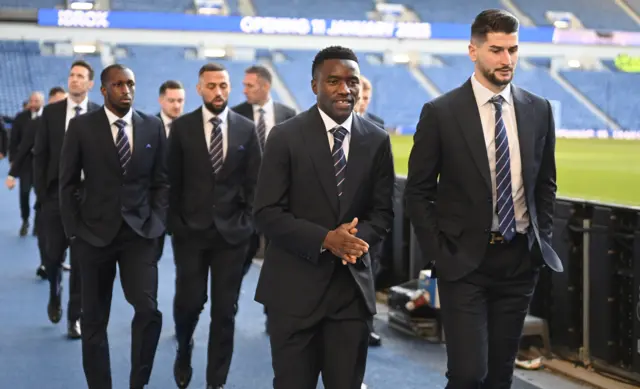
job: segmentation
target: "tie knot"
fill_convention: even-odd
[[[490,102],[497,108],[495,109],[499,109],[501,108],[504,101],[504,100],[503,96],[499,95],[497,95],[493,97],[488,101]]]
[[[121,119],[119,119],[114,122],[114,123],[116,127],[120,130],[123,130],[126,126],[127,125],[125,121]]]
[[[222,122],[222,121],[218,116],[214,117],[209,120],[210,122],[213,126],[214,130],[218,129]]]
[[[347,130],[341,126],[337,126],[331,130],[331,132],[333,135],[335,140],[338,140],[342,142],[346,136],[347,132]]]
[[[82,108],[78,105],[79,106],[76,106],[73,108],[76,114],[79,114],[81,112]]]
[[[266,111],[262,108],[259,108],[258,111],[260,114],[264,114],[265,112]]]

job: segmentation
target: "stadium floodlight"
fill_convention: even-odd
[[[226,51],[225,49],[217,48],[205,48],[202,53],[204,57],[211,58],[222,58],[226,56]]]
[[[96,45],[92,44],[74,44],[73,47],[73,51],[78,54],[91,54],[96,53],[97,49]]]
[[[411,60],[410,56],[408,54],[396,53],[398,54],[393,54],[392,58],[393,62],[400,64],[405,64],[410,62]]]
[[[68,8],[74,10],[84,10],[84,11],[88,10],[92,10],[94,7],[94,2],[92,1],[77,1],[69,0],[68,4]]]
[[[567,65],[572,68],[579,68],[581,67],[581,63],[579,60],[575,59],[572,59],[567,62]]]

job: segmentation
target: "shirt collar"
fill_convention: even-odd
[[[88,108],[88,94],[80,104],[76,104],[70,97],[67,97],[67,105],[69,110],[73,111],[76,106],[80,106],[82,112],[87,112]]]
[[[339,124],[337,123],[331,118],[318,106],[319,112],[325,126],[326,131],[328,132],[335,128],[335,127],[339,125],[345,129],[349,133],[351,132],[351,128],[353,120],[353,113],[351,113],[347,119],[343,123]]]
[[[112,112],[105,106],[104,109],[105,111],[110,125],[114,125],[114,123],[118,120],[122,120],[128,125],[126,126],[131,126],[132,124],[132,116],[133,110],[131,109],[121,118],[116,115]]]
[[[168,116],[161,110],[160,114],[161,120],[162,120],[164,125],[167,126],[171,124],[173,120]]]
[[[209,123],[212,118],[216,116],[210,111],[203,105],[202,107],[203,119],[204,123]],[[220,113],[217,117],[221,120],[221,124],[227,123],[229,108],[227,107],[226,106],[222,113]]]
[[[506,103],[511,105],[513,104],[510,84],[497,94],[487,88],[478,81],[475,72],[471,78],[472,87],[477,104],[479,107],[484,105],[489,102],[490,99],[497,95],[501,95]]]
[[[257,113],[261,107],[264,110],[265,114],[269,113],[274,111],[274,103],[273,101],[270,97],[269,100],[262,106],[255,104],[252,105],[253,111],[255,113]]]

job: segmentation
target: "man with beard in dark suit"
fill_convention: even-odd
[[[21,138],[17,153],[12,162],[9,176],[6,181],[6,185],[10,191],[15,187],[15,181],[14,177],[18,176],[25,166],[30,166],[34,169],[34,163],[33,152],[36,134],[41,125],[42,121],[42,116],[30,121],[24,130]],[[36,197],[36,202],[34,206],[35,213],[34,228],[34,234],[37,236],[38,246],[40,254],[40,265],[35,274],[42,279],[47,279],[46,267],[47,261],[46,246],[43,229],[43,221],[41,204]],[[49,92],[48,104],[53,104],[66,98],[66,91],[61,87],[54,87]]]
[[[317,105],[274,128],[267,141],[256,192],[255,211],[256,224],[269,240],[256,292],[256,300],[266,306],[269,312],[269,328],[275,389],[315,389],[321,372],[325,388],[360,388],[365,374],[369,335],[368,322],[376,311],[375,289],[368,248],[378,243],[390,229],[393,218],[393,191],[395,179],[390,139],[388,134],[376,125],[354,114],[354,106],[358,99],[360,78],[358,59],[351,49],[333,46],[320,51],[313,60],[311,86],[317,97]]]
[[[134,110],[135,78],[131,70],[119,64],[106,66],[101,75],[101,92],[104,98],[104,108],[73,118],[65,135],[60,160],[60,207],[65,233],[71,241],[73,255],[78,257],[82,288],[82,353],[84,370],[89,389],[112,389],[109,346],[107,333],[113,288],[117,266],[125,298],[132,305],[135,312],[131,328],[131,366],[129,388],[142,389],[148,384],[162,327],[162,313],[158,310],[157,293],[158,286],[157,249],[157,238],[165,232],[168,192],[165,158],[166,136],[161,121],[156,117]]]
[[[41,115],[44,102],[44,95],[40,92],[33,92],[30,97],[25,110],[19,113],[13,121],[9,139],[9,162],[12,163],[18,152],[22,137],[29,123]],[[19,186],[20,211],[22,220],[22,224],[19,232],[20,236],[24,236],[28,235],[30,211],[30,193],[33,186],[33,168],[31,162],[23,166],[16,176],[9,175],[9,179],[13,180],[17,178],[20,181]]]
[[[169,140],[168,165],[170,189],[169,224],[176,267],[176,294],[174,300],[174,316],[178,346],[174,369],[175,381],[179,388],[187,388],[192,376],[191,358],[193,347],[193,335],[201,312],[207,300],[207,289],[209,273],[211,277],[209,296],[211,303],[206,379],[208,389],[219,389],[225,385],[232,357],[235,326],[235,315],[244,262],[254,227],[252,214],[254,191],[261,160],[260,143],[253,123],[226,107],[231,87],[227,70],[219,64],[209,63],[200,68],[197,90],[204,104],[196,110],[179,118],[173,122]]]
[[[550,102],[512,84],[519,48],[519,23],[516,17],[505,11],[492,9],[481,12],[472,24],[469,54],[476,70],[463,85],[425,104],[421,113],[409,161],[408,177],[405,190],[406,209],[425,257],[435,260],[442,317],[447,349],[447,389],[511,389],[515,360],[525,319],[542,265],[561,272],[563,265],[552,247],[553,218],[556,194],[555,127]]]
[[[261,148],[264,149],[264,144],[271,130],[274,126],[283,122],[295,116],[296,112],[294,109],[281,103],[273,101],[271,94],[272,78],[272,74],[266,67],[259,65],[255,65],[245,69],[245,76],[243,82],[244,87],[243,92],[246,97],[246,101],[232,108],[232,110],[251,120],[255,123]],[[249,249],[243,273],[246,274],[249,270],[253,259],[258,251],[260,244],[260,235],[256,233],[252,236],[251,245]]]

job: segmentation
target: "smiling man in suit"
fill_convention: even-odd
[[[60,208],[65,232],[71,241],[72,250],[79,260],[82,288],[82,343],[83,365],[89,389],[112,389],[107,329],[117,264],[124,295],[135,311],[132,324],[130,389],[143,388],[149,380],[161,331],[162,318],[157,301],[158,276],[157,259],[157,238],[164,234],[168,197],[168,186],[165,163],[165,150],[166,136],[161,122],[157,117],[144,114],[132,108],[135,90],[134,72],[121,65],[115,64],[106,67],[101,74],[101,92],[104,98],[104,108],[72,119],[64,139],[60,167]],[[80,179],[84,171],[84,182]]]
[[[514,365],[524,322],[541,267],[545,265],[556,271],[562,271],[562,265],[551,245],[556,188],[555,149],[555,129],[551,106],[547,100],[511,84],[518,57],[518,20],[507,11],[487,9],[478,15],[471,27],[470,58],[475,64],[475,72],[465,84],[424,105],[417,128],[410,157],[408,178],[405,190],[406,207],[424,256],[435,261],[448,358],[447,389],[507,389],[511,387]]]
[[[389,135],[378,126],[354,114],[354,106],[358,98],[360,81],[358,59],[351,49],[336,46],[326,48],[317,54],[312,65],[312,89],[317,98],[317,105],[274,128],[267,142],[257,187],[255,210],[256,224],[269,240],[256,292],[256,300],[265,305],[269,312],[269,328],[275,389],[315,389],[321,372],[325,388],[360,388],[364,376],[367,356],[369,332],[367,323],[376,311],[374,284],[368,247],[377,244],[390,229],[393,217],[392,199],[395,176]]]
[[[101,106],[89,100],[88,94],[94,85],[94,71],[88,62],[80,60],[72,63],[68,76],[68,94],[67,98],[44,108],[39,127],[35,134],[34,155],[34,180],[36,196],[41,207],[42,221],[39,233],[45,237],[47,256],[46,270],[50,285],[49,301],[46,308],[51,323],[58,323],[62,315],[61,299],[62,295],[62,268],[69,242],[64,232],[60,208],[59,183],[59,165],[64,136],[72,119],[80,115],[97,110]],[[81,335],[80,319],[81,315],[81,286],[80,275],[76,257],[69,249],[71,269],[69,280],[69,298],[67,312],[68,336],[74,339],[79,339]]]
[[[260,145],[253,123],[227,107],[231,87],[227,70],[219,64],[209,63],[200,68],[197,90],[204,102],[200,108],[174,121],[169,139],[168,161],[170,189],[169,229],[171,233],[176,266],[176,294],[174,300],[174,316],[178,346],[174,369],[175,380],[179,388],[187,388],[192,376],[191,358],[193,346],[193,334],[201,312],[207,300],[208,275],[211,274],[211,289],[209,294],[211,303],[207,370],[206,374],[207,388],[218,389],[225,385],[232,357],[235,325],[235,308],[242,279],[243,264],[254,229],[252,213],[254,193],[261,157]]]

